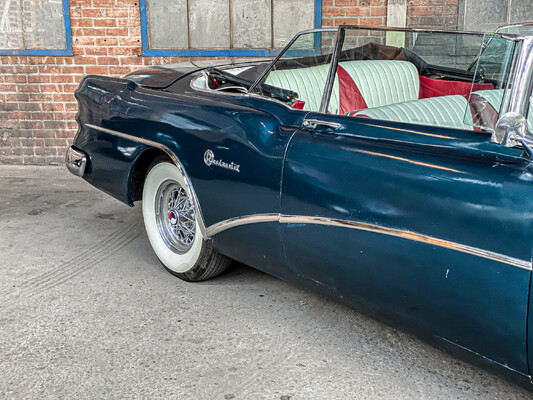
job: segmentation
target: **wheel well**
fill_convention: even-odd
[[[131,196],[132,202],[134,202],[142,199],[142,195],[144,186],[144,182],[150,166],[155,159],[162,156],[168,158],[169,161],[172,162],[172,160],[168,154],[161,150],[157,149],[149,149],[142,153],[138,158],[134,166],[131,181]]]

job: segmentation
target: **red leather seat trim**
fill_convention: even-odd
[[[342,115],[350,111],[359,110],[368,108],[366,103],[359,89],[347,71],[338,64],[337,71],[337,75],[339,83],[339,114]]]
[[[482,84],[476,83],[472,86],[471,82],[454,81],[448,80],[436,79],[420,76],[421,93],[423,98],[427,98],[450,95],[468,95],[472,87],[472,91],[483,90],[490,90],[494,89],[493,84],[489,83]]]

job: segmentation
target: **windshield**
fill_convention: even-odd
[[[316,32],[299,35],[250,91],[284,101],[290,106],[301,110],[369,118],[373,118],[472,130],[476,127],[493,129],[503,97],[503,92],[509,83],[510,71],[517,45],[515,40],[498,34],[467,33],[423,30],[371,29],[355,27],[341,27],[337,40],[335,32]]]

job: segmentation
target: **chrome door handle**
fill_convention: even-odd
[[[338,123],[326,121],[315,119],[304,119],[303,124],[304,127],[313,130],[319,126],[322,126],[330,128],[335,130],[339,128],[342,124]]]

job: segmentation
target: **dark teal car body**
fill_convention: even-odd
[[[201,210],[203,233],[217,251],[234,259],[324,295],[423,338],[430,343],[526,386],[530,385],[533,356],[533,318],[530,298],[533,242],[533,165],[524,146],[507,147],[495,142],[484,132],[361,118],[294,109],[278,101],[256,95],[197,90],[190,86],[199,69],[157,68],[122,78],[86,76],[77,91],[79,129],[72,148],[86,157],[83,179],[130,206],[141,197],[142,184],[148,165],[157,154],[166,153],[186,171]],[[239,169],[221,168],[204,160],[208,150],[218,160],[233,164]],[[306,127],[304,121],[318,119],[326,124]]]

